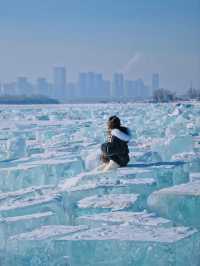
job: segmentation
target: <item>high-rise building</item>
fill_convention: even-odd
[[[36,87],[36,94],[48,96],[50,96],[50,93],[49,84],[46,79],[41,77],[42,78],[38,78],[37,80]]]
[[[104,97],[103,84],[104,86],[103,81],[103,75],[100,73],[96,73],[95,75],[95,79],[94,90],[93,94],[95,98],[102,98]]]
[[[144,88],[144,99],[147,98],[151,97],[151,86],[145,85]]]
[[[16,94],[23,95],[30,95],[34,94],[33,88],[32,84],[28,81],[27,77],[19,77],[17,78],[16,87]]]
[[[17,95],[16,84],[16,82],[11,82],[9,83],[4,83],[2,86],[2,90],[1,88],[2,94],[3,95],[10,95],[14,96],[12,95]]]
[[[61,100],[65,99],[66,95],[66,71],[65,67],[60,67],[54,67],[54,96],[59,99]]]
[[[139,78],[140,79],[135,80],[136,96],[137,99],[142,99],[146,97],[145,92],[145,87],[143,79]]]
[[[137,94],[136,96],[136,90],[135,81],[131,80],[125,80],[124,87],[125,96],[128,100],[128,98],[132,98],[132,99],[136,98]]]
[[[145,99],[150,96],[150,92],[149,87],[145,85],[143,79],[139,78],[141,79],[133,80],[125,80],[125,95],[126,99],[132,99],[136,100]]]
[[[159,82],[160,84],[159,78],[159,74],[158,73],[154,73],[152,76],[152,94],[155,90],[159,89],[160,85]]]
[[[111,96],[114,98],[120,98],[124,97],[124,77],[122,73],[116,73],[113,75],[112,86],[112,91]]]
[[[103,84],[104,86],[103,80],[103,76],[101,73],[89,72],[87,73],[80,73],[79,75],[79,79],[78,83],[79,91],[80,98],[91,99],[102,97],[103,97]]]
[[[79,98],[79,96],[76,84],[72,82],[69,82],[67,85],[67,99],[72,100],[77,99],[75,98]]]
[[[87,73],[79,73],[78,88],[78,98],[86,98],[88,92],[87,91]]]
[[[111,84],[110,80],[103,80],[102,94],[102,98],[104,98],[108,100],[109,98],[110,100],[111,94]]]
[[[88,72],[87,75],[87,90],[86,92],[87,98],[94,98],[95,95],[96,75],[94,72]]]

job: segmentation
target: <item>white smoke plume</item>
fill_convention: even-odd
[[[126,74],[130,72],[141,60],[142,58],[142,54],[140,52],[136,52],[133,57],[131,57],[127,64],[122,68],[122,73]]]

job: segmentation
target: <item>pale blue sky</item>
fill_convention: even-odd
[[[69,80],[76,80],[79,71],[101,71],[109,79],[114,71],[123,71],[127,78],[133,78],[144,77],[146,82],[150,82],[152,72],[159,72],[161,76],[161,85],[166,88],[179,90],[187,89],[191,79],[196,87],[200,88],[200,0],[97,0],[0,0],[0,81],[9,81],[20,75],[26,75],[34,80],[37,76],[45,76],[51,80],[52,74],[52,66],[57,65],[67,65]]]

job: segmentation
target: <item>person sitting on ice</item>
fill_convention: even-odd
[[[107,124],[108,130],[108,141],[102,144],[101,147],[101,153],[102,151],[100,158],[103,163],[103,164],[98,167],[97,170],[100,171],[107,171],[109,170],[127,166],[127,165],[129,161],[129,154],[128,143],[131,137],[131,135],[129,129],[125,127],[121,126],[121,122],[119,118],[116,116],[111,116],[108,120]]]

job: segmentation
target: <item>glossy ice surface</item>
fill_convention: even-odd
[[[0,106],[0,266],[160,266],[200,266],[200,104],[194,102],[175,104],[107,104],[40,106]],[[95,167],[99,165],[100,144],[106,140],[106,122],[109,116],[114,114],[118,115],[124,124],[131,129],[132,139],[129,145],[131,159],[128,166],[107,172],[94,171]]]

